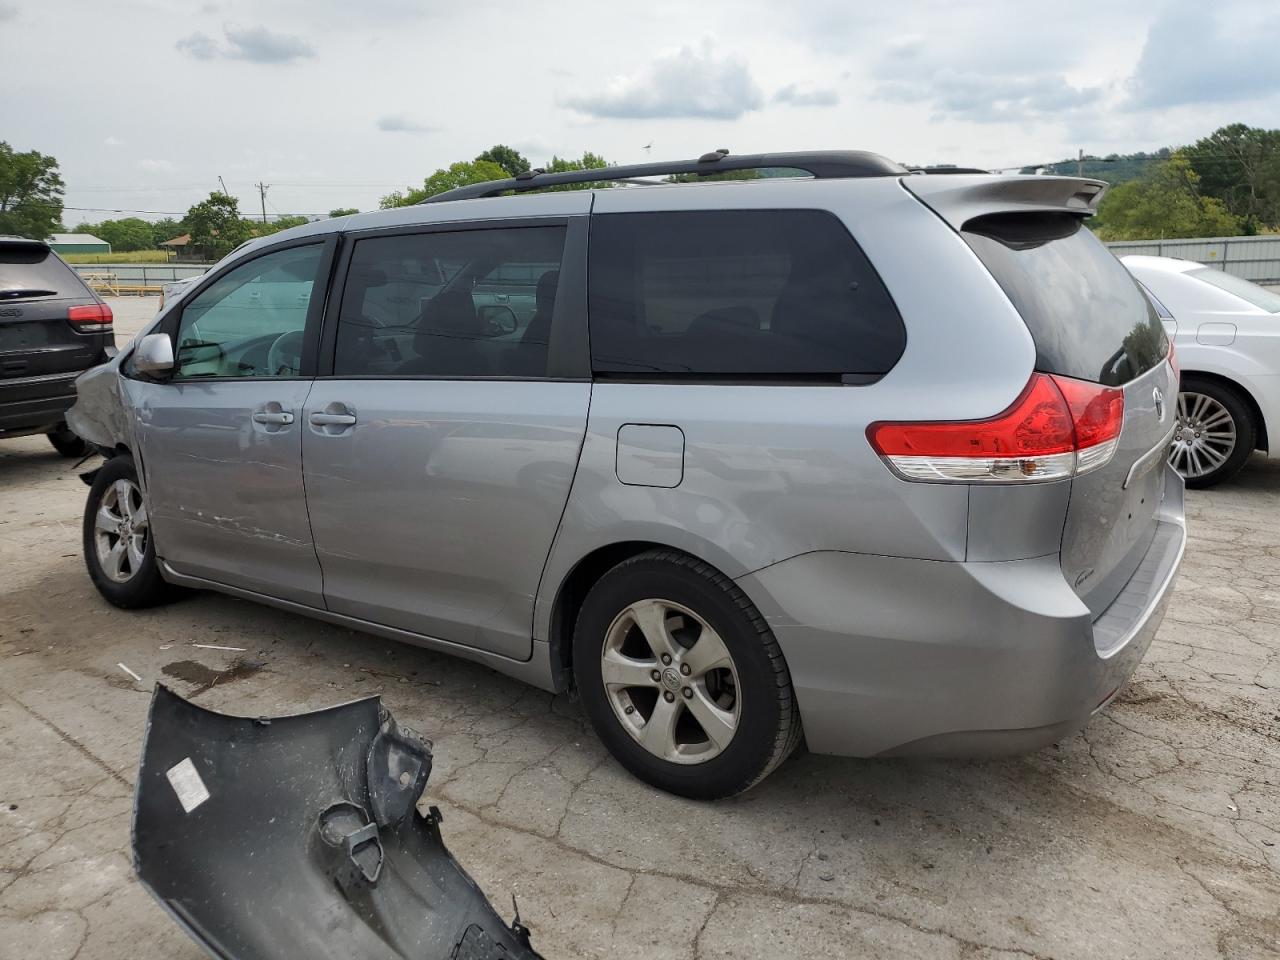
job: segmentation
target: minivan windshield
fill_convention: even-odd
[[[1005,292],[1026,323],[1037,348],[1037,370],[1117,386],[1129,382],[1157,366],[1168,353],[1167,339],[1157,314],[1127,270],[1074,215],[1013,213],[982,216],[966,223],[961,234]]]
[[[1188,276],[1193,277],[1219,288],[1253,305],[1273,314],[1280,314],[1280,295],[1267,290],[1260,286],[1249,281],[1210,267],[1203,267],[1186,272]]]

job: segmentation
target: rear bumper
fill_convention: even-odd
[[[65,414],[76,399],[75,382],[81,371],[73,373],[0,380],[0,437],[49,431],[64,419]]]
[[[765,615],[783,648],[795,687],[809,747],[813,752],[857,756],[896,755],[967,756],[1023,752],[1051,743],[1083,726],[1093,712],[1105,705],[1134,672],[1162,621],[1186,542],[1182,483],[1171,470],[1153,539],[1142,562],[1114,602],[1095,620],[1066,582],[1057,555],[1007,562],[937,562],[833,552],[814,552],[773,565],[737,581]]]

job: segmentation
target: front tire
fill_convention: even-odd
[[[128,456],[118,456],[109,460],[98,470],[88,495],[83,523],[83,550],[89,574],[97,589],[108,602],[125,609],[152,606],[170,598],[174,590],[161,577],[151,534],[149,514],[134,464]]]
[[[89,451],[89,446],[86,441],[71,431],[65,424],[61,424],[57,430],[51,432],[46,435],[54,449],[63,456],[69,458],[80,458],[86,456]]]
[[[605,574],[592,588],[581,607],[574,633],[574,671],[579,694],[596,733],[619,762],[638,778],[668,792],[696,799],[718,799],[744,792],[770,773],[800,744],[801,724],[790,676],[776,638],[756,608],[734,582],[703,562],[673,551],[653,550],[624,561]]]
[[[1177,431],[1169,453],[1170,462],[1190,488],[1207,488],[1230,479],[1240,471],[1256,446],[1256,427],[1248,402],[1233,388],[1214,380],[1188,375],[1183,378],[1178,397],[1177,414]]]

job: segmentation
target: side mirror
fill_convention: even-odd
[[[136,372],[154,378],[164,378],[174,371],[174,358],[171,339],[167,334],[155,333],[142,338],[132,358],[133,367]]]

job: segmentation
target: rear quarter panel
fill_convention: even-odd
[[[594,387],[584,448],[559,535],[549,558],[535,612],[535,638],[547,639],[552,605],[565,576],[591,550],[628,539],[648,541],[685,550],[735,578],[808,551],[832,550],[936,560],[965,560],[968,488],[958,485],[907,483],[896,478],[872,450],[864,434],[870,422],[887,419],[973,419],[993,415],[1009,405],[1025,386],[1035,359],[1030,334],[998,286],[955,232],[902,188],[897,178],[859,181],[794,181],[603,191],[597,194],[593,213],[703,209],[827,209],[840,217],[877,269],[895,301],[908,331],[906,349],[898,364],[879,383],[863,386],[717,385],[682,382],[597,382]],[[616,475],[618,430],[631,423],[674,425],[685,435],[683,480],[675,487],[625,486]]]

